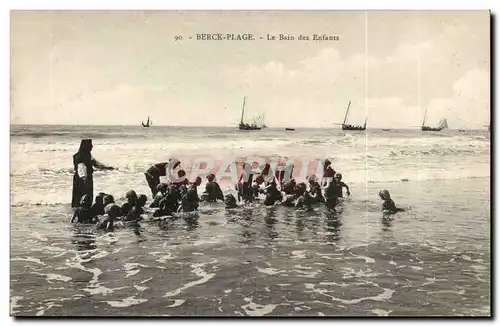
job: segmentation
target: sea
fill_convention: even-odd
[[[487,130],[426,132],[418,130],[390,130],[342,131],[338,129],[300,129],[268,128],[257,131],[240,131],[233,127],[88,126],[11,125],[10,188],[10,313],[14,316],[419,316],[491,316],[490,164],[491,154],[490,134]],[[93,155],[99,162],[116,167],[115,171],[95,171],[93,191],[111,193],[119,204],[123,203],[126,191],[133,189],[152,198],[143,173],[152,164],[179,158],[190,179],[195,178],[196,161],[213,159],[216,163],[235,161],[237,167],[248,157],[285,159],[307,168],[294,168],[294,176],[300,180],[317,170],[313,163],[328,158],[350,189],[351,195],[344,197],[334,213],[319,206],[308,212],[281,206],[265,207],[259,202],[226,211],[223,203],[200,204],[199,212],[159,221],[150,220],[151,209],[139,226],[118,228],[112,232],[97,231],[93,225],[76,225],[69,223],[74,210],[70,207],[73,170],[72,157],[84,137],[93,139]],[[397,205],[407,210],[383,219],[378,191],[388,189]],[[224,193],[235,193],[233,178],[218,177]],[[205,179],[198,191],[204,190]]]

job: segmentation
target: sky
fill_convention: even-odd
[[[154,125],[211,126],[236,126],[240,119],[242,102],[246,95],[246,120],[263,113],[268,127],[311,127],[336,128],[343,121],[347,104],[351,102],[348,124],[362,124],[367,116],[369,128],[405,128],[420,126],[426,109],[428,125],[437,125],[440,119],[447,118],[450,128],[481,128],[490,121],[490,15],[488,11],[174,11],[11,11],[11,124],[137,125],[151,116]],[[257,41],[196,41],[196,33],[253,33]],[[338,35],[339,41],[301,41],[297,36],[314,34]],[[267,34],[277,35],[281,33],[296,36],[294,41],[266,41]],[[183,40],[174,40],[175,36],[182,36]]]

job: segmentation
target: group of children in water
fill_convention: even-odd
[[[97,224],[97,229],[112,229],[116,220],[120,218],[122,221],[133,222],[137,222],[141,220],[141,215],[144,214],[144,207],[147,201],[147,196],[143,194],[138,196],[134,190],[131,190],[126,193],[126,201],[122,206],[118,206],[115,202],[114,198],[111,194],[100,193],[96,196],[94,205],[88,195],[83,195],[80,202],[80,206],[75,211],[71,221],[72,223],[89,224]]]
[[[333,210],[343,196],[343,188],[346,188],[346,195],[350,195],[349,187],[342,181],[342,175],[334,171],[329,160],[325,160],[322,179],[318,180],[315,175],[308,176],[306,182],[297,182],[293,177],[293,165],[277,170],[274,174],[270,173],[270,165],[266,164],[261,173],[257,174],[250,173],[249,166],[244,165],[242,174],[235,188],[238,199],[232,194],[224,195],[220,186],[215,180],[216,176],[212,174],[206,175],[207,183],[200,199],[198,195],[198,188],[203,180],[198,176],[194,182],[187,181],[185,170],[180,169],[177,173],[178,179],[169,183],[159,183],[154,190],[148,179],[153,195],[153,200],[149,207],[157,208],[152,217],[171,216],[175,213],[197,211],[201,201],[208,202],[224,201],[226,209],[233,209],[238,207],[238,201],[247,204],[258,200],[261,194],[265,196],[263,203],[266,207],[280,203],[285,206],[303,210],[312,210],[312,204],[323,203],[328,210]],[[94,205],[87,194],[81,198],[80,207],[76,209],[71,222],[90,224],[96,224],[99,229],[112,229],[115,221],[136,222],[141,220],[147,200],[147,196],[143,194],[138,196],[133,189],[126,193],[126,201],[121,207],[115,204],[113,196],[102,193],[96,196]],[[393,214],[404,209],[396,208],[387,189],[379,193],[380,198],[384,201],[382,208],[385,214]]]

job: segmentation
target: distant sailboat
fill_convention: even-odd
[[[267,128],[267,125],[265,123],[265,112],[262,116],[262,128]]]
[[[426,119],[427,110],[426,108],[424,115],[424,117],[421,128],[422,131],[440,131],[446,128],[448,128],[447,120],[446,118],[441,120],[438,127],[430,127],[425,125]]]
[[[150,122],[150,118],[149,115],[146,123],[145,125],[143,121],[142,124],[142,126],[146,128],[149,128],[152,124],[152,119]]]
[[[239,125],[239,130],[259,130],[262,128],[256,125],[255,120],[252,124],[244,123],[244,119],[245,107],[246,97],[244,97],[242,108],[242,112],[241,119]]]
[[[342,125],[342,130],[355,130],[362,131],[366,130],[367,118],[365,118],[365,121],[363,126],[358,126],[347,124],[346,123],[350,107],[351,103],[351,101],[350,100],[346,111],[346,112],[343,124]]]

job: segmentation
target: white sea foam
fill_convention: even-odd
[[[38,264],[46,266],[44,265],[47,265],[40,260],[41,259],[31,257],[28,257],[24,258],[11,258],[11,261],[24,261],[33,262]]]
[[[45,276],[48,283],[55,283],[51,281],[57,281],[68,282],[72,280],[72,278],[71,277],[58,274],[49,273],[47,274],[37,272],[33,272],[33,274],[44,276]]]
[[[256,267],[257,270],[262,273],[270,275],[276,275],[280,273],[285,272],[274,268],[262,268]]]
[[[95,295],[100,294],[105,296],[109,294],[111,294],[118,290],[129,288],[129,286],[126,286],[114,288],[109,288],[105,286],[97,284],[97,285],[90,286],[86,288],[80,289],[83,291],[87,292],[92,295]]]
[[[12,296],[11,298],[10,309],[10,313],[13,314],[20,312],[20,310],[16,310],[16,308],[21,308],[22,306],[17,304],[18,302],[24,298],[25,297],[19,296]]]
[[[296,250],[292,251],[292,259],[305,259],[306,257],[305,252],[306,254],[306,250]]]
[[[390,299],[395,291],[391,289],[383,289],[383,292],[375,296],[358,298],[359,299],[353,299],[349,300],[336,297],[329,295],[328,292],[332,292],[326,289],[318,288],[313,284],[307,283],[309,284],[305,284],[306,289],[313,290],[309,292],[317,293],[329,297],[333,301],[337,301],[346,304],[350,305],[352,304],[356,304],[360,302],[368,300],[377,301],[386,301]]]
[[[390,312],[392,312],[391,310],[387,311],[382,309],[374,309],[370,311],[379,316],[389,316]]]
[[[277,304],[258,304],[252,301],[252,297],[249,298],[245,297],[244,300],[249,303],[241,306],[241,307],[245,312],[248,316],[264,316],[274,311],[274,309],[279,305]]]
[[[179,299],[175,299],[173,304],[166,306],[168,308],[177,307],[182,305],[185,301],[186,300]]]
[[[149,300],[145,299],[135,299],[135,296],[131,296],[123,299],[120,301],[106,301],[110,306],[115,307],[121,308],[139,304],[143,303]]]
[[[146,290],[150,288],[149,287],[145,287],[136,285],[134,285],[134,289],[135,287],[138,291],[142,291],[141,292]]]
[[[353,257],[357,258],[364,259],[366,263],[375,263],[375,259],[373,259],[373,258],[360,255],[355,255],[351,253],[350,253]]]
[[[215,276],[215,273],[207,273],[201,268],[208,264],[209,263],[199,263],[197,264],[191,264],[192,269],[193,268],[192,272],[197,276],[202,278],[201,279],[194,281],[189,282],[185,284],[181,287],[172,291],[167,292],[164,296],[165,297],[170,297],[175,296],[179,294],[184,290],[197,285],[202,284],[207,282]],[[212,263],[218,262],[217,261],[217,260],[213,260]]]
[[[149,278],[144,280],[140,282],[140,284],[144,284],[144,283],[148,282],[153,279],[153,277],[149,277]]]
[[[125,263],[124,266],[126,275],[125,278],[138,274],[140,271],[141,270],[137,267],[142,267],[146,268],[149,266],[138,263]]]

